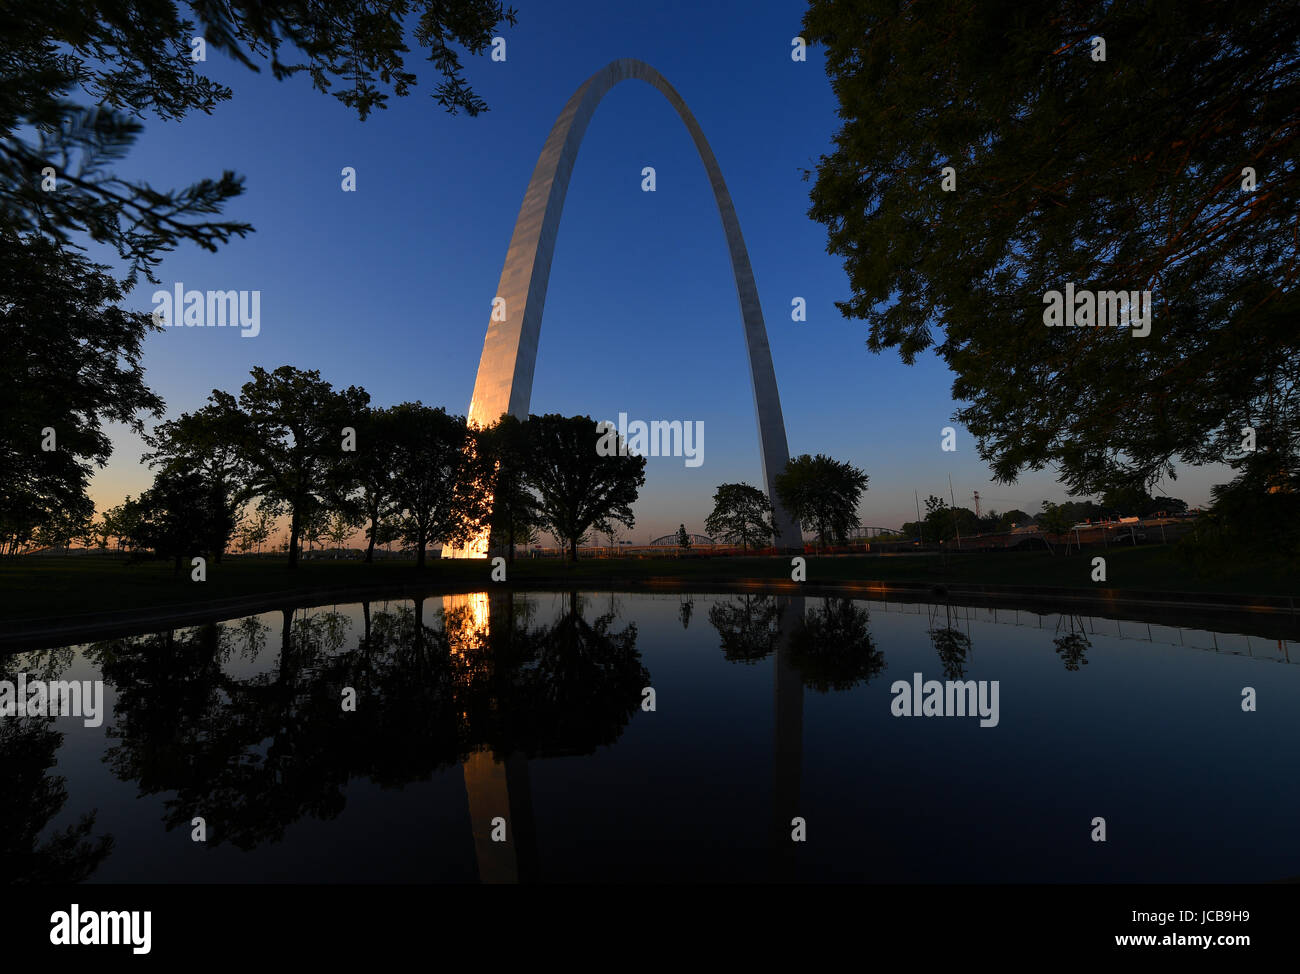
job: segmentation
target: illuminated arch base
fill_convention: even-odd
[[[523,420],[528,416],[542,316],[559,222],[577,151],[596,107],[608,91],[622,81],[637,79],[652,85],[666,97],[688,129],[707,172],[725,233],[743,320],[759,432],[764,482],[773,507],[781,547],[801,547],[802,534],[777,497],[774,480],[785,468],[789,458],[785,430],[768,340],[753,272],[732,201],[716,159],[697,122],[679,95],[657,70],[636,59],[618,59],[588,79],[569,100],[549,134],[532,175],[509,246],[496,296],[505,299],[505,320],[490,320],[467,419],[472,425],[489,426],[507,412]],[[484,537],[464,548],[443,547],[444,557],[484,557],[488,540]]]

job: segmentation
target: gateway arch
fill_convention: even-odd
[[[716,159],[695,118],[678,93],[657,70],[637,59],[618,59],[593,75],[574,92],[550,131],[532,175],[515,225],[496,295],[505,300],[504,320],[490,320],[467,419],[474,425],[491,425],[505,412],[524,420],[528,416],[543,311],[559,222],[574,163],[589,121],[605,94],[618,83],[632,79],[644,81],[663,93],[685,124],[708,174],[728,246],[744,327],[759,433],[764,483],[774,511],[781,547],[798,547],[803,542],[799,527],[777,498],[774,478],[784,470],[789,458],[786,436],[771,354],[752,268],[732,201]]]

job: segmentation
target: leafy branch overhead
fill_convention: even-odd
[[[871,350],[895,349],[908,364],[932,346],[954,373],[955,418],[970,429],[999,481],[1012,481],[1023,471],[1056,466],[1074,493],[1095,493],[1124,480],[1149,486],[1181,463],[1223,462],[1237,450],[1243,425],[1258,429],[1265,466],[1289,469],[1300,446],[1300,300],[1296,287],[1300,261],[1300,22],[1292,3],[1275,0],[1118,0],[1114,3],[1056,0],[1044,3],[813,0],[804,20],[804,36],[823,46],[842,121],[831,151],[817,162],[810,215],[827,227],[829,251],[843,259],[851,290],[840,311],[866,322]],[[1124,328],[1046,328],[1042,315],[1044,293],[1066,287],[1153,292],[1152,333],[1137,339]],[[1097,36],[1106,42],[1104,60],[1095,57]],[[954,170],[945,192],[943,167]]]
[[[145,115],[177,121],[193,111],[210,113],[233,95],[230,89],[204,76],[192,56],[194,38],[257,72],[265,64],[277,80],[306,71],[314,88],[337,99],[364,120],[376,108],[386,108],[390,95],[407,96],[419,77],[406,66],[408,32],[424,50],[438,80],[431,95],[447,112],[477,115],[488,107],[466,81],[458,46],[474,56],[487,50],[500,23],[515,24],[516,13],[495,0],[356,2],[352,0],[237,2],[116,0],[91,5],[61,0],[13,0],[5,8],[6,32],[0,43],[0,226],[24,232],[39,230],[67,246],[79,235],[113,247],[135,273],[156,267],[161,255],[185,240],[209,250],[253,229],[246,222],[202,220],[242,192],[242,179],[230,170],[177,191],[163,191],[112,173],[141,131]],[[48,189],[48,170],[53,169],[58,191]],[[83,106],[77,99],[86,94],[93,103]]]

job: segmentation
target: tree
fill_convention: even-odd
[[[105,511],[102,517],[106,536],[116,540],[116,546],[119,551],[130,543],[131,539],[137,535],[141,511],[140,504],[128,494],[122,503]]]
[[[301,519],[301,540],[307,545],[307,551],[311,551],[317,546],[321,545],[327,533],[328,529],[330,512],[323,502],[316,500],[306,502]]]
[[[328,523],[327,534],[336,552],[341,549],[343,545],[351,536],[356,526],[354,521],[345,510],[335,510],[330,517]]]
[[[491,512],[490,525],[494,540],[493,550],[502,549],[508,562],[513,562],[516,544],[528,542],[534,535],[539,519],[536,499],[529,488],[527,479],[528,441],[528,425],[507,413],[492,427],[479,431],[476,440],[476,448],[481,454],[491,477]]]
[[[108,530],[105,521],[101,517],[89,521],[85,526],[79,539],[82,544],[88,548],[96,547],[102,550],[107,550]]]
[[[31,544],[38,549],[67,549],[72,541],[84,534],[89,517],[73,512],[65,514],[61,513],[40,523],[31,535]]]
[[[74,534],[94,513],[87,491],[91,468],[105,465],[113,447],[103,425],[107,422],[121,422],[137,433],[144,430],[139,414],[160,414],[164,402],[145,387],[140,361],[144,336],[150,327],[148,315],[118,308],[124,292],[103,267],[62,251],[48,241],[0,230],[0,415],[5,416],[0,428],[0,550],[11,553],[26,546],[39,526],[73,525]]]
[[[1032,517],[1024,511],[1018,509],[1014,509],[1002,515],[1000,519],[999,526],[1001,529],[1006,530],[1027,525],[1032,521]]]
[[[683,550],[688,550],[691,546],[691,539],[683,524],[679,524],[679,529],[676,535],[677,546]]]
[[[193,110],[207,113],[232,96],[232,90],[193,70],[191,39],[197,36],[255,72],[266,63],[277,80],[305,71],[318,91],[330,93],[364,120],[373,109],[385,107],[389,95],[406,96],[418,79],[404,65],[408,23],[440,79],[432,94],[445,110],[476,115],[488,106],[465,82],[455,44],[476,55],[488,47],[500,22],[515,24],[515,14],[495,0],[392,0],[376,7],[359,7],[348,0],[207,3],[127,0],[78,5],[16,0],[6,5],[7,30],[0,51],[5,80],[0,99],[0,226],[46,231],[63,245],[76,232],[113,247],[135,270],[155,266],[161,254],[187,239],[209,250],[252,228],[239,222],[194,222],[194,216],[215,213],[242,191],[242,181],[231,172],[167,193],[115,175],[108,165],[125,155],[143,127],[138,117],[147,113],[177,121]],[[57,192],[41,190],[43,167],[56,169]],[[96,103],[88,107],[76,102],[83,91]]]
[[[1241,472],[1231,482],[1214,486],[1211,490],[1212,508],[1209,528],[1223,545],[1213,552],[1231,561],[1246,560],[1265,553],[1279,553],[1294,558],[1300,554],[1300,462],[1294,458],[1285,466],[1278,468],[1275,454],[1255,453],[1238,460],[1234,466]]]
[[[200,473],[212,494],[211,503],[224,509],[231,524],[237,523],[239,510],[250,495],[253,476],[245,445],[249,435],[248,418],[240,410],[234,396],[214,389],[205,406],[192,413],[183,413],[179,418],[162,423],[145,440],[152,450],[142,455],[142,460],[168,473],[191,469]],[[214,560],[219,562],[225,546],[224,541],[212,552]]]
[[[759,489],[743,482],[722,484],[715,490],[713,510],[705,521],[705,530],[709,535],[720,538],[731,544],[739,544],[745,552],[750,546],[770,543],[779,533],[773,518],[773,512],[769,498]]]
[[[260,554],[261,545],[269,540],[273,526],[273,521],[266,511],[259,511],[254,519],[249,522],[245,529],[245,534],[249,544],[255,548],[255,553]]]
[[[1073,494],[1091,494],[1126,476],[1150,486],[1178,462],[1223,462],[1241,441],[1243,426],[1300,432],[1300,414],[1293,408],[1300,381],[1295,215],[1300,206],[1299,128],[1293,114],[1300,91],[1300,22],[1290,2],[1182,4],[1167,0],[1097,4],[1068,0],[1023,4],[813,0],[805,17],[803,37],[826,46],[826,64],[843,120],[831,153],[818,160],[810,215],[828,228],[828,249],[843,258],[852,294],[838,305],[846,316],[867,321],[869,349],[894,348],[909,365],[932,344],[954,373],[953,398],[968,404],[953,417],[972,432],[999,482],[1055,464]],[[1045,297],[1070,285],[1087,292],[1152,292],[1151,333],[1137,338],[1131,328],[1046,327]],[[1094,37],[1110,42],[1110,62],[1096,59]]]
[[[584,416],[566,417],[556,414],[529,417],[529,443],[527,481],[538,497],[539,525],[567,543],[570,561],[576,561],[579,541],[592,526],[603,532],[610,521],[617,521],[630,528],[635,524],[631,508],[643,483],[646,457],[629,454],[617,432]],[[611,437],[617,439],[616,449],[597,451],[598,443]]]
[[[1140,484],[1127,483],[1114,486],[1102,493],[1101,506],[1108,516],[1144,516],[1152,507],[1154,500],[1150,493]]]
[[[233,526],[227,509],[216,501],[203,474],[196,470],[173,470],[155,475],[154,485],[142,494],[139,501],[140,513],[132,535],[133,547],[153,550],[158,556],[174,558],[175,568],[179,572],[184,557],[202,554],[210,555],[228,538]]]
[[[1151,500],[1148,510],[1144,511],[1142,516],[1151,517],[1163,514],[1172,516],[1185,513],[1188,509],[1187,502],[1180,499],[1163,496],[1155,496]]]
[[[394,474],[391,463],[391,455],[395,445],[395,418],[392,410],[368,407],[359,414],[356,427],[356,451],[343,457],[339,481],[334,492],[337,507],[355,508],[355,523],[365,523],[367,546],[364,559],[367,564],[373,562],[373,552],[381,534],[380,525],[394,515]],[[348,496],[354,489],[356,493],[355,503]]]
[[[1068,548],[1068,534],[1074,524],[1078,522],[1069,512],[1065,506],[1055,504],[1045,500],[1042,504],[1042,508],[1037,517],[1041,530],[1045,533],[1058,536],[1066,534]]]
[[[270,374],[260,367],[252,369],[252,379],[243,385],[238,403],[245,415],[241,452],[251,468],[250,493],[262,498],[263,508],[273,515],[287,509],[289,516],[289,568],[296,568],[304,515],[327,505],[338,465],[343,462],[343,427],[355,425],[370,399],[366,391],[353,386],[339,393],[315,371],[305,371],[283,365]]]
[[[785,471],[774,479],[780,501],[804,529],[816,532],[820,546],[842,540],[850,529],[859,525],[857,510],[860,496],[867,489],[868,477],[864,472],[848,463],[819,454],[815,457],[806,454],[789,460]]]
[[[472,537],[486,523],[489,502],[482,462],[473,451],[473,435],[464,418],[414,402],[393,407],[394,441],[392,459],[395,505],[401,540],[415,548],[418,568],[425,567],[427,547],[433,543],[460,544]]]

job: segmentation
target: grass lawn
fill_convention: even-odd
[[[291,572],[280,558],[229,557],[220,564],[209,564],[206,582],[191,582],[188,566],[177,575],[170,564],[155,562],[128,564],[123,557],[85,555],[23,557],[0,562],[0,620],[58,619],[88,613],[169,606],[285,592],[324,592],[362,587],[407,586],[486,588],[492,586],[487,562],[432,560],[422,573],[410,562],[384,561],[369,566],[355,561],[307,560]],[[844,581],[902,581],[1264,595],[1300,595],[1300,575],[1294,565],[1259,562],[1210,576],[1199,574],[1179,560],[1170,548],[1153,546],[1055,556],[1042,552],[988,553],[942,556],[935,555],[808,557],[808,584]],[[612,585],[651,577],[676,578],[701,584],[746,578],[791,579],[789,558],[590,559],[571,564],[552,559],[518,560],[508,569],[510,582],[527,586]],[[1107,582],[1091,582],[1091,559],[1098,554],[1107,558]]]

